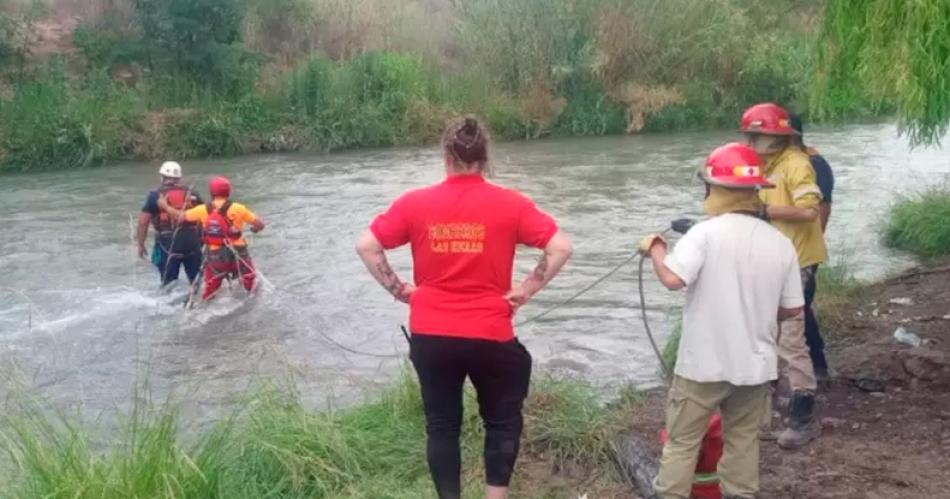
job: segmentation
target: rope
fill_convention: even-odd
[[[313,329],[326,341],[332,345],[344,351],[357,355],[369,357],[388,359],[397,358],[401,358],[402,354],[381,354],[362,351],[349,347],[338,342],[318,328]]]
[[[169,246],[165,251],[166,266],[162,271],[162,281],[164,285],[168,270],[168,264],[173,255],[172,250],[174,248],[174,244],[178,234],[184,224],[184,220],[180,218],[173,231]],[[186,190],[184,210],[187,210],[188,204],[190,202],[195,182],[193,181]],[[160,234],[156,230],[156,240],[157,242]],[[160,241],[158,246],[161,246]]]
[[[635,253],[614,267],[605,274],[566,300],[553,306],[530,318],[516,323],[514,327],[520,327],[536,321],[542,318],[560,308],[569,304],[601,283],[610,277],[637,257],[639,253]]]
[[[666,364],[656,342],[649,324],[647,315],[644,286],[643,282],[644,266],[646,259],[646,255],[641,255],[638,267],[638,284],[641,313],[646,334],[660,364],[664,378],[668,382],[672,379],[670,368]]]
[[[515,324],[515,327],[520,327],[540,319],[560,308],[569,304],[601,283],[610,277],[637,257],[641,256],[638,267],[638,285],[641,314],[646,334],[661,367],[663,376],[667,381],[671,379],[671,371],[664,360],[661,352],[655,339],[648,321],[643,279],[646,256],[634,253],[602,276],[566,300],[553,306],[530,318]],[[671,230],[666,228],[660,235],[665,235]]]
[[[226,241],[224,247],[228,248],[234,256],[239,264],[238,266],[237,264],[239,275],[241,266],[240,264],[244,264],[247,268],[251,269],[255,276],[264,284],[267,291],[273,291],[277,288],[258,270],[256,266],[252,265],[241,257],[239,254],[230,243]]]

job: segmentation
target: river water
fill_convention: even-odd
[[[218,173],[231,177],[237,198],[270,223],[263,233],[251,236],[251,251],[259,269],[274,288],[245,303],[237,285],[232,296],[186,314],[176,300],[184,291],[184,284],[170,294],[159,292],[157,275],[147,262],[136,259],[131,241],[132,225],[147,191],[157,184],[156,164],[120,164],[98,169],[0,177],[0,373],[0,394],[21,388],[65,406],[80,405],[95,413],[126,405],[135,380],[146,378],[158,394],[172,392],[201,417],[226,405],[263,379],[293,382],[310,406],[322,407],[356,401],[398,374],[405,360],[349,353],[336,345],[376,355],[402,354],[408,348],[398,328],[408,313],[373,282],[354,253],[354,241],[373,216],[404,190],[441,180],[441,158],[436,148],[410,148],[323,155],[258,156],[184,164],[187,175],[203,190],[208,177]],[[495,152],[498,182],[528,193],[575,239],[575,257],[559,278],[519,315],[528,317],[567,297],[627,257],[643,234],[664,228],[673,218],[699,215],[702,188],[692,175],[712,147],[737,138],[728,131],[500,144]],[[815,130],[810,137],[834,167],[838,184],[829,236],[833,257],[870,279],[910,264],[909,259],[880,247],[878,229],[888,206],[897,196],[944,180],[950,165],[940,150],[909,150],[892,125],[864,125]],[[635,265],[631,265],[577,301],[518,331],[540,369],[582,377],[601,385],[657,382],[657,363],[644,336],[637,303]],[[648,310],[661,343],[683,295],[660,290],[654,277],[647,276]],[[536,251],[519,251],[516,280],[521,278],[538,257]],[[391,256],[398,271],[410,277],[408,250]]]

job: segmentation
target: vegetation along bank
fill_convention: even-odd
[[[118,159],[195,158],[263,152],[423,144],[436,138],[449,117],[464,113],[482,115],[498,138],[517,139],[732,126],[741,109],[757,101],[777,101],[806,111],[820,62],[817,48],[826,1],[742,0],[699,2],[688,0],[530,0],[519,2],[496,0],[176,0],[153,2],[127,0],[12,0],[0,8],[0,172],[84,167]],[[849,87],[844,91],[829,91],[820,118],[878,115],[891,110],[886,100],[866,98],[866,92]]]

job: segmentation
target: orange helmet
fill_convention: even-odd
[[[209,182],[209,192],[212,197],[229,197],[231,190],[231,182],[225,177],[224,176],[212,178]]]
[[[740,132],[783,136],[800,135],[800,133],[791,126],[789,113],[783,108],[773,103],[760,103],[749,108],[742,114]]]
[[[763,175],[763,164],[760,158],[751,147],[738,143],[730,143],[717,148],[710,154],[700,175],[703,180],[709,184],[728,188],[737,189],[769,188],[774,187]]]

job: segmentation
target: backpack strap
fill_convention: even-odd
[[[232,201],[228,200],[218,208],[218,212],[219,214],[227,219],[227,213],[231,206],[232,206]],[[228,221],[230,225],[230,220],[228,220]]]
[[[232,201],[228,200],[218,208],[213,207],[213,200],[205,203],[206,210],[209,215],[216,212],[224,219],[229,228],[233,227],[232,221],[227,217],[227,213],[232,205]]]

